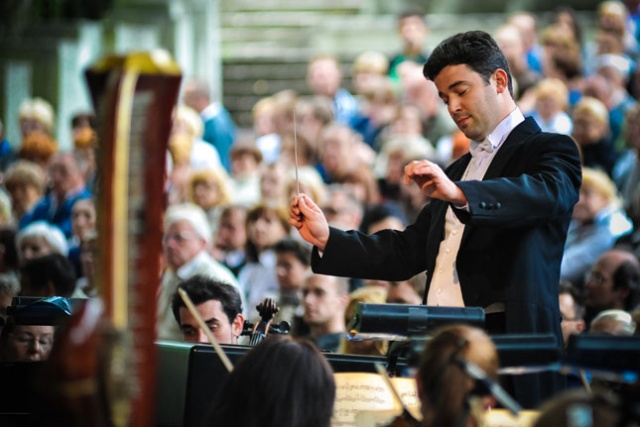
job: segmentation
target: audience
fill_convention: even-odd
[[[600,312],[591,322],[589,329],[589,333],[594,334],[606,334],[618,336],[630,336],[634,335],[636,329],[636,325],[632,318],[631,314],[623,310],[613,309]]]
[[[595,262],[585,280],[585,301],[586,313],[585,320],[588,324],[600,312],[610,309],[618,309],[628,311],[633,310],[640,302],[640,261],[631,253],[617,249],[613,249],[606,252]]]
[[[313,274],[306,278],[303,289],[304,322],[310,327],[310,337],[320,349],[332,352],[338,351],[341,339],[345,332],[344,314],[349,300],[349,285],[347,279],[317,274]]]
[[[213,278],[239,288],[238,283],[233,273],[209,255],[207,249],[211,242],[212,234],[205,214],[198,206],[185,204],[171,206],[166,212],[164,220],[164,252],[167,268],[162,275],[158,296],[158,338],[180,340],[182,337],[171,311],[171,300],[179,284],[189,278],[199,274]]]
[[[419,187],[402,185],[405,165],[416,159],[429,159],[445,167],[469,150],[470,141],[457,131],[433,84],[426,82],[421,69],[428,55],[428,27],[422,12],[404,11],[397,19],[400,46],[393,55],[365,46],[349,58],[313,53],[306,67],[307,92],[291,87],[253,87],[263,98],[254,105],[249,139],[238,138],[232,117],[201,79],[186,80],[170,140],[170,166],[164,227],[162,274],[158,283],[158,334],[160,338],[206,343],[205,335],[177,295],[177,287],[185,289],[219,342],[236,345],[244,323],[244,313],[268,296],[277,299],[280,311],[276,318],[293,324],[292,335],[309,335],[321,350],[377,355],[385,352],[384,343],[355,343],[344,340],[345,324],[358,301],[421,305],[426,280],[423,272],[406,281],[374,283],[347,294],[364,283],[360,278],[338,278],[310,273],[308,247],[288,235],[288,223],[277,212],[294,193],[305,192],[319,204],[334,227],[371,233],[405,227],[429,201]],[[630,313],[640,314],[640,171],[638,160],[639,15],[637,1],[604,1],[594,13],[596,27],[584,32],[580,24],[584,15],[562,6],[553,11],[547,26],[538,31],[537,14],[518,12],[496,27],[495,36],[509,63],[517,101],[524,114],[533,116],[542,129],[572,135],[581,149],[584,167],[580,201],[576,204],[563,258],[558,299],[565,345],[572,333],[638,334]],[[102,249],[96,231],[100,219],[92,197],[100,193],[96,178],[97,122],[91,111],[73,115],[71,140],[58,143],[54,140],[56,117],[52,105],[40,98],[27,98],[18,110],[22,140],[9,142],[0,123],[0,169],[4,171],[0,194],[0,318],[14,295],[96,297],[101,271],[94,271],[93,255]],[[328,426],[334,393],[327,365],[309,345],[278,338],[250,354],[257,365],[271,363],[266,353],[300,357],[317,365],[296,371],[298,360],[287,364],[288,372],[276,369],[271,383],[286,385],[276,397],[260,391],[249,405],[255,413],[235,407],[243,402],[228,397],[243,391],[245,377],[256,367],[244,362],[215,407],[223,425],[229,413],[237,425],[260,425]],[[497,371],[495,348],[479,330],[453,326],[436,334],[428,343],[417,379],[426,425],[480,425],[487,399],[467,398],[474,384],[453,360],[459,355],[483,368],[494,379]],[[0,337],[0,358],[5,361],[46,359],[55,332],[53,327],[16,325],[10,321]],[[539,425],[564,425],[562,410],[543,407]],[[591,407],[594,425],[606,425],[599,414],[601,400],[575,400]],[[281,400],[302,411],[267,411]],[[305,400],[308,389],[315,406]],[[74,152],[63,151],[72,142]]]
[[[585,330],[586,324],[584,320],[584,306],[581,302],[578,289],[574,285],[569,282],[561,282],[559,286],[559,302],[560,312],[562,316],[561,326],[563,335],[563,340],[565,347],[568,343],[569,336],[573,334],[579,334]]]

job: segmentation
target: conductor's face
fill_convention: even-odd
[[[488,85],[481,75],[471,69],[467,64],[445,66],[434,80],[440,97],[447,106],[449,113],[460,130],[470,139],[480,142],[491,132],[502,119],[501,115],[503,109],[499,107],[498,98],[508,93],[507,74],[498,68],[491,77]]]

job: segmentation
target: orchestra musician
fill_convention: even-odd
[[[327,361],[311,341],[300,339],[293,339],[286,335],[270,335],[245,355],[225,381],[202,425],[207,426],[280,427],[330,427],[336,390],[332,369]]]
[[[236,288],[226,283],[201,275],[196,275],[179,284],[178,289],[183,289],[194,304],[196,309],[217,340],[221,344],[237,344],[238,338],[242,333],[244,325],[244,317],[242,313],[242,305],[240,295]],[[172,300],[172,312],[180,328],[185,342],[209,343],[206,335],[176,290]]]

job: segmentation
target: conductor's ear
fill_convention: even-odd
[[[495,83],[497,92],[502,94],[504,91],[508,91],[509,76],[505,70],[498,68],[494,72],[492,79]]]

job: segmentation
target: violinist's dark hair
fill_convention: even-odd
[[[240,295],[237,289],[231,285],[211,278],[203,275],[196,275],[179,284],[178,288],[183,289],[196,306],[210,300],[215,300],[220,301],[223,310],[228,318],[229,324],[232,324],[238,313],[242,313],[242,304]],[[177,291],[176,290],[172,298],[172,311],[177,322],[180,324],[180,319],[179,312],[181,307],[187,307]]]
[[[474,327],[463,325],[452,325],[440,328],[429,341],[422,354],[419,365],[418,375],[422,390],[422,407],[426,425],[443,426],[466,425],[461,423],[460,417],[465,415],[466,399],[475,386],[474,382],[453,359],[460,357],[478,366],[492,379],[497,380],[499,364],[497,352],[493,343],[488,335],[482,330]]]
[[[329,427],[332,415],[335,396],[335,383],[332,370],[327,361],[309,340],[295,339],[282,335],[270,335],[251,350],[246,355],[235,367],[216,396],[211,409],[205,418],[204,426],[281,427]]]
[[[513,86],[511,74],[507,60],[495,41],[488,33],[481,31],[471,31],[463,33],[459,33],[446,39],[435,48],[424,65],[423,73],[426,78],[433,81],[445,67],[453,65],[466,65],[482,76],[485,83],[489,84],[491,76],[498,69],[504,70],[508,76],[508,90],[513,98]]]

